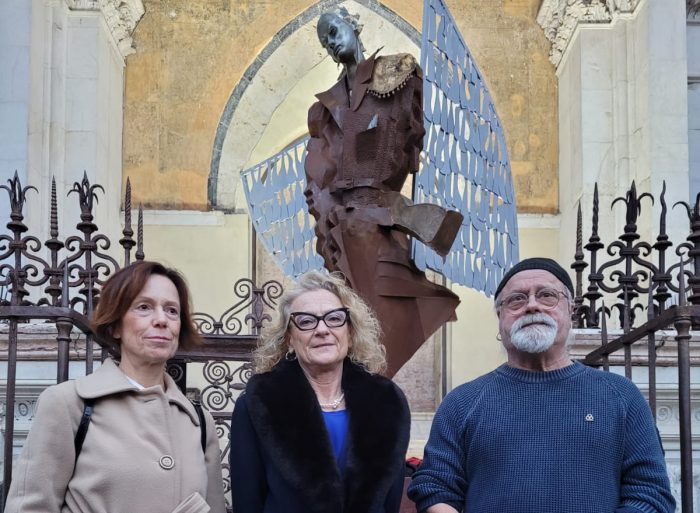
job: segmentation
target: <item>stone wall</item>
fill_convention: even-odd
[[[136,53],[127,58],[124,129],[124,177],[130,176],[139,201],[149,208],[188,209],[207,209],[211,198],[207,197],[213,149],[218,125],[231,94],[239,82],[256,80],[251,71],[258,60],[269,57],[263,52],[280,38],[294,29],[300,18],[317,4],[304,0],[286,0],[282,2],[178,0],[166,2],[146,0],[146,13],[134,32]],[[506,132],[521,212],[557,212],[557,146],[556,81],[552,64],[547,60],[549,45],[535,19],[539,0],[513,0],[502,2],[487,0],[450,0],[448,4],[489,85]],[[396,12],[401,21],[420,31],[423,1],[388,0],[379,7]],[[279,89],[263,84],[253,106],[273,100]],[[319,54],[320,48],[311,34],[308,48],[296,47],[297,59],[306,59],[302,52]],[[280,134],[278,144],[283,147],[299,135],[296,125],[286,134]],[[344,2],[349,7],[376,8],[377,2],[359,0]],[[240,169],[229,169],[235,180]],[[300,80],[304,77],[289,76],[287,80]],[[231,203],[227,208],[241,208],[239,204]]]

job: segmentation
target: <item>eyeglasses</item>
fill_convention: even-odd
[[[547,310],[555,308],[559,303],[562,296],[567,297],[565,292],[550,288],[543,288],[534,293],[535,301],[542,307]],[[527,294],[519,292],[510,295],[501,300],[497,303],[497,307],[505,307],[509,312],[514,313],[519,312],[528,304],[530,296],[534,294]]]
[[[331,310],[320,316],[304,312],[294,312],[290,314],[290,320],[300,331],[309,331],[315,329],[322,320],[328,328],[339,328],[346,324],[349,319],[349,310],[344,307],[336,309]]]

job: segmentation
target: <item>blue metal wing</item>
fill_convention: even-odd
[[[426,127],[421,170],[414,176],[413,203],[432,203],[462,212],[464,220],[451,250],[444,259],[418,240],[413,239],[413,259],[418,268],[436,270],[451,281],[482,291],[489,297],[493,294],[504,273],[518,260],[518,235],[515,198],[507,149],[502,126],[485,82],[464,41],[444,0],[425,0],[421,52],[421,66],[424,72],[424,112]]]
[[[304,163],[307,154],[306,147],[308,136],[299,142],[286,148],[273,156],[241,173],[244,190],[248,205],[250,218],[260,240],[270,255],[287,276],[296,277],[311,269],[323,269],[323,260],[315,251],[316,240],[313,228],[314,221],[310,216],[303,192],[306,186]]]

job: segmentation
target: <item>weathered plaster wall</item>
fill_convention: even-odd
[[[146,0],[146,14],[134,32],[135,54],[128,57],[126,71],[124,150],[124,176],[131,176],[137,201],[143,201],[146,207],[174,209],[207,209],[207,184],[215,133],[224,107],[232,91],[248,67],[280,29],[314,3],[307,0],[260,1]],[[539,0],[450,0],[449,6],[490,87],[505,129],[511,157],[520,212],[556,212],[558,208],[556,83],[553,66],[547,59],[549,45],[535,20]],[[420,30],[422,17],[422,0],[385,0],[384,4]]]
[[[213,139],[218,122],[229,95],[249,64],[281,27],[306,7],[307,1],[262,2],[256,1],[153,0],[145,2],[146,14],[134,33],[136,54],[127,59],[125,103],[124,176],[131,176],[138,199],[150,208],[207,209],[207,182]]]

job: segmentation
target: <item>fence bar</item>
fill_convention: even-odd
[[[5,410],[4,464],[2,497],[0,497],[0,509],[4,509],[4,503],[8,492],[12,477],[13,457],[15,408],[16,378],[18,331],[17,320],[11,317],[9,321],[8,346],[8,361]]]
[[[68,380],[69,374],[69,345],[71,340],[70,333],[72,326],[70,319],[63,317],[57,317],[55,323],[57,330],[57,384]],[[69,296],[69,279],[68,262],[64,262],[61,302],[62,308],[68,308],[70,303]]]
[[[648,382],[649,380],[648,400],[650,408],[655,420],[657,415],[656,408],[656,343],[655,332],[651,331],[647,336],[648,356]],[[654,317],[654,308],[652,290],[650,290],[648,295],[647,314],[647,320],[652,320]]]
[[[607,319],[604,299],[602,303],[601,314],[601,347],[604,348],[607,346],[608,342]],[[603,364],[603,370],[607,372],[609,371],[609,357],[607,353],[602,356]]]
[[[678,346],[679,395],[680,429],[681,475],[681,491],[682,513],[693,513],[693,478],[692,459],[691,408],[690,385],[690,351],[689,346],[691,322],[689,318],[683,317],[676,321],[675,325],[677,332],[676,339]]]
[[[674,325],[677,333],[676,337],[678,356],[678,367],[680,439],[681,467],[681,501],[682,513],[693,513],[693,496],[692,441],[691,423],[692,419],[690,389],[690,350],[689,346],[690,336],[690,331],[692,324],[690,316],[680,314],[675,320]],[[679,279],[679,309],[686,306],[686,293],[684,267],[683,261],[681,257]]]
[[[73,326],[69,318],[61,317],[56,319],[57,337],[56,337],[58,348],[57,353],[57,384],[68,380],[69,376],[69,354],[71,338],[71,331]]]

